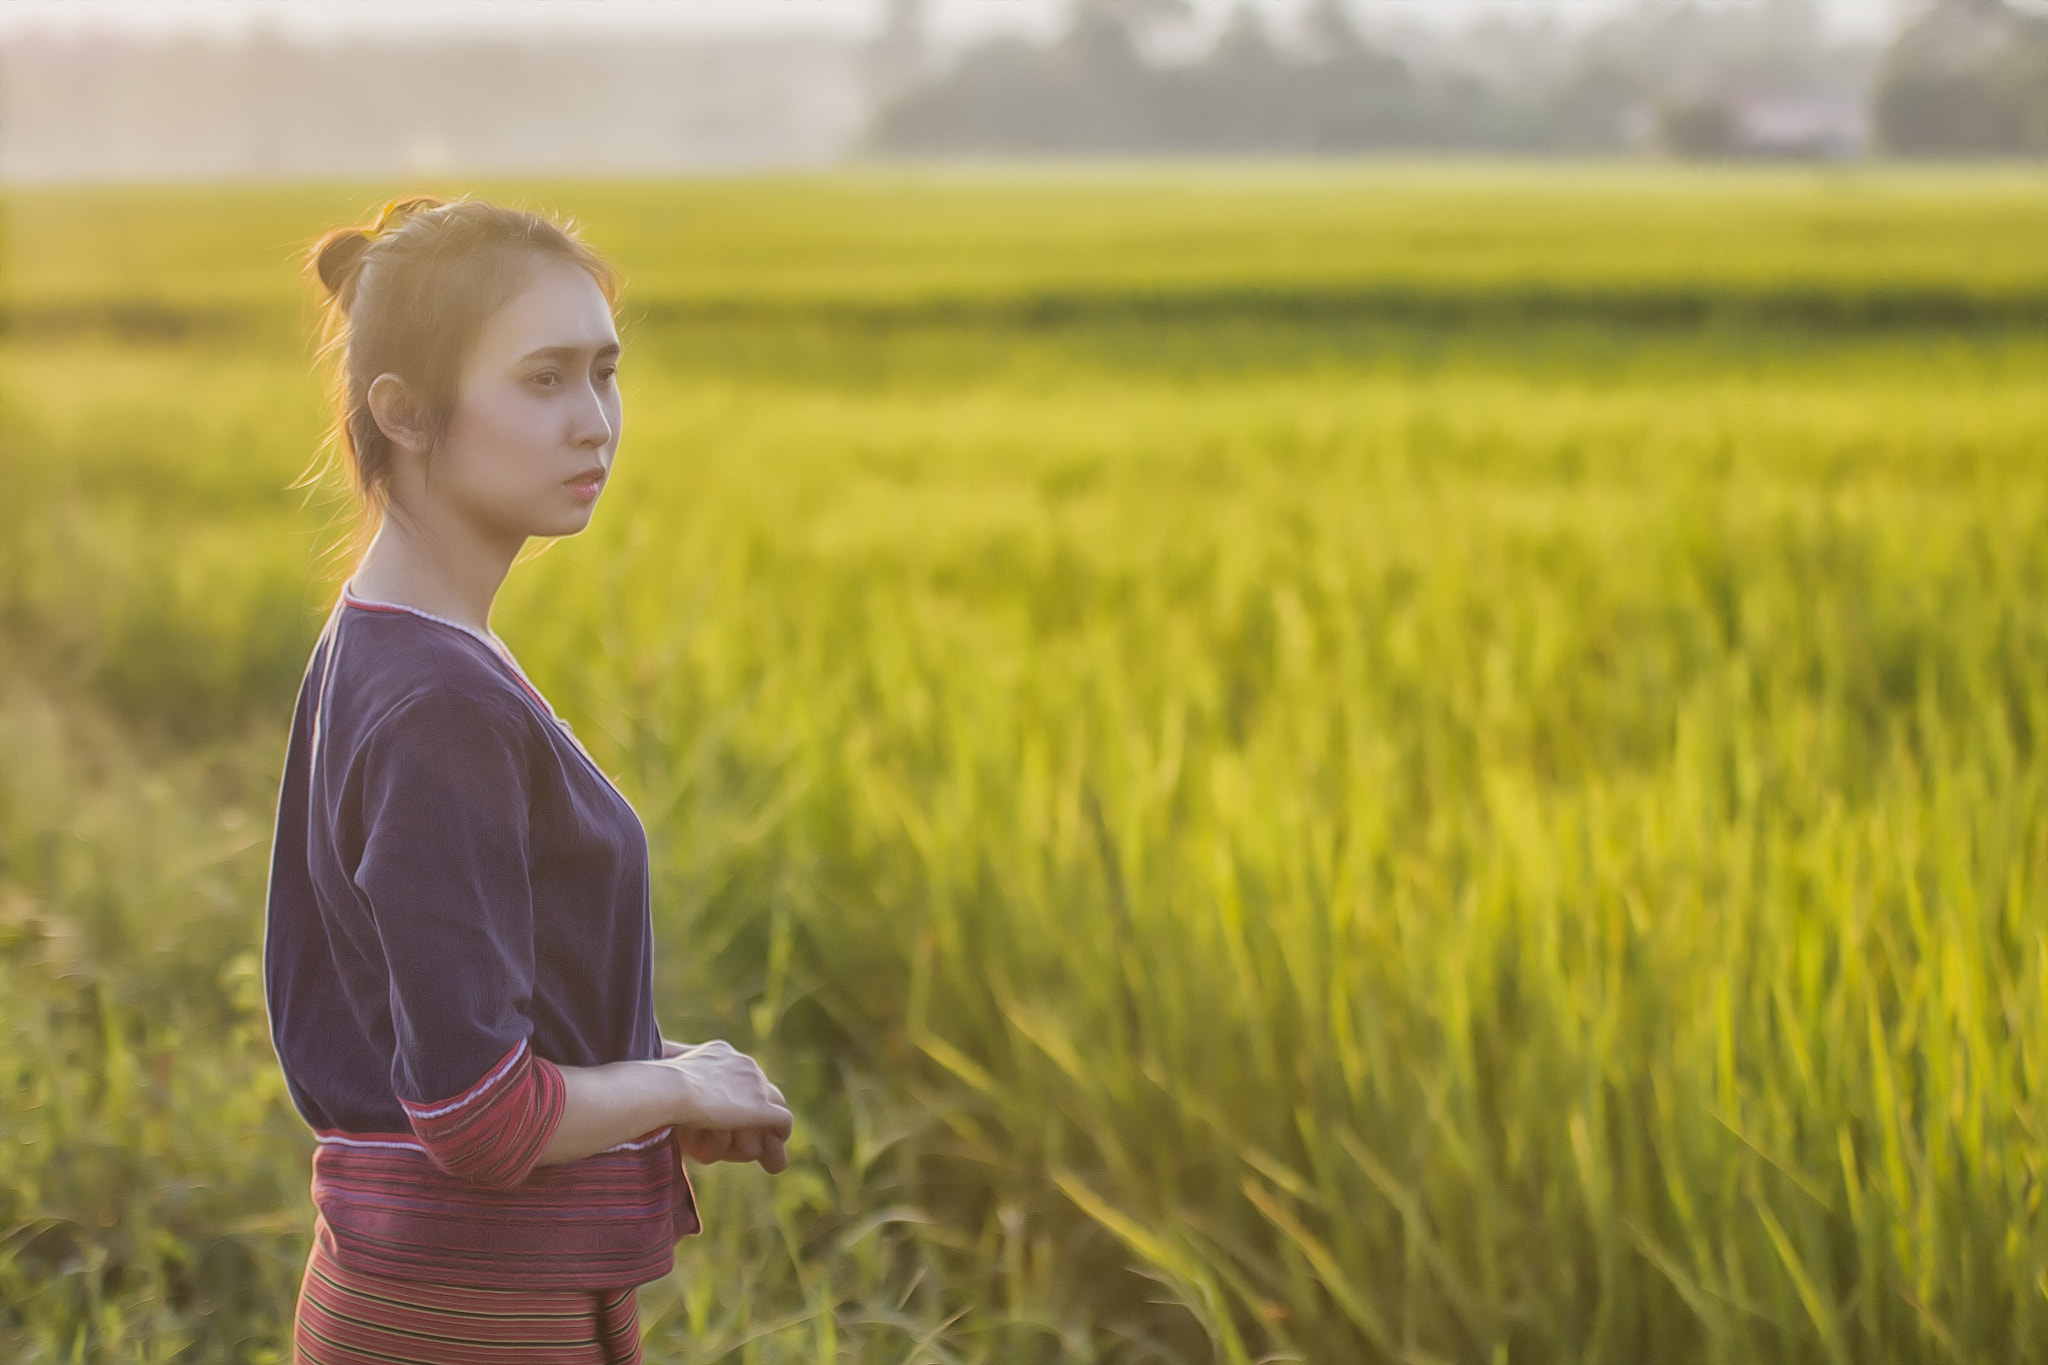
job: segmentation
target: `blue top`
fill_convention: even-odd
[[[647,840],[637,816],[491,637],[407,608],[343,597],[316,647],[299,696],[283,777],[269,890],[265,961],[272,1036],[296,1107],[320,1134],[410,1134],[405,1101],[416,1107],[471,1092],[525,1042],[535,1058],[573,1067],[662,1056],[653,1003]]]

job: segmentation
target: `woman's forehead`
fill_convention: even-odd
[[[519,291],[484,322],[476,349],[501,359],[519,357],[537,350],[567,350],[598,351],[619,344],[611,308],[595,279],[573,263],[556,260],[538,261]]]

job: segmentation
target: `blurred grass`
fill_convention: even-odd
[[[721,1168],[701,1182],[710,1230],[642,1300],[652,1359],[1980,1361],[2033,1359],[2044,1333],[2038,1085],[2044,1002],[2042,759],[2048,336],[2031,324],[2048,183],[2022,174],[1534,177],[1497,171],[870,177],[715,185],[525,187],[582,217],[632,277],[626,455],[595,527],[514,575],[498,626],[643,812],[654,840],[664,1025],[761,1048],[797,1099],[805,1141],[783,1178]],[[282,723],[329,586],[329,506],[288,491],[320,428],[288,248],[377,195],[315,190],[9,193],[9,337],[0,351],[0,995],[12,1060],[0,1170],[0,1339],[19,1359],[274,1359],[305,1240],[304,1138],[282,1098],[251,972]],[[1983,299],[1858,329],[1863,304],[1773,323],[1756,298]],[[1258,290],[1311,300],[1356,288],[1455,303],[1401,314],[1245,305]],[[1600,300],[1657,293],[1741,305],[1645,315]],[[1519,288],[1580,301],[1544,312],[1473,309]]]
[[[1260,170],[1174,170],[1155,167],[878,173],[726,182],[448,185],[571,212],[631,269],[634,311],[645,316],[847,316],[864,322],[958,316],[1025,322],[1129,313],[1329,315],[1540,316],[1698,320],[1721,314],[1949,322],[2048,317],[2048,270],[2038,246],[2048,228],[2048,179],[2035,169],[1759,171],[1489,165],[1334,168],[1283,164]],[[106,324],[132,330],[244,327],[291,316],[301,297],[281,264],[326,225],[366,215],[389,191],[204,187],[10,192],[16,272],[5,318],[18,331]]]

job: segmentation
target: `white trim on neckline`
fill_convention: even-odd
[[[503,643],[493,632],[481,631],[468,625],[408,604],[359,596],[345,584],[342,590],[342,600],[349,605],[364,608],[403,612],[454,628],[481,640],[496,649],[505,649]]]

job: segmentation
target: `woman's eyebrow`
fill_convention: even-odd
[[[573,345],[559,345],[537,349],[520,358],[518,363],[523,364],[539,360],[571,360],[584,353],[586,348]],[[597,359],[610,358],[620,353],[621,347],[616,341],[596,348],[594,354]]]

